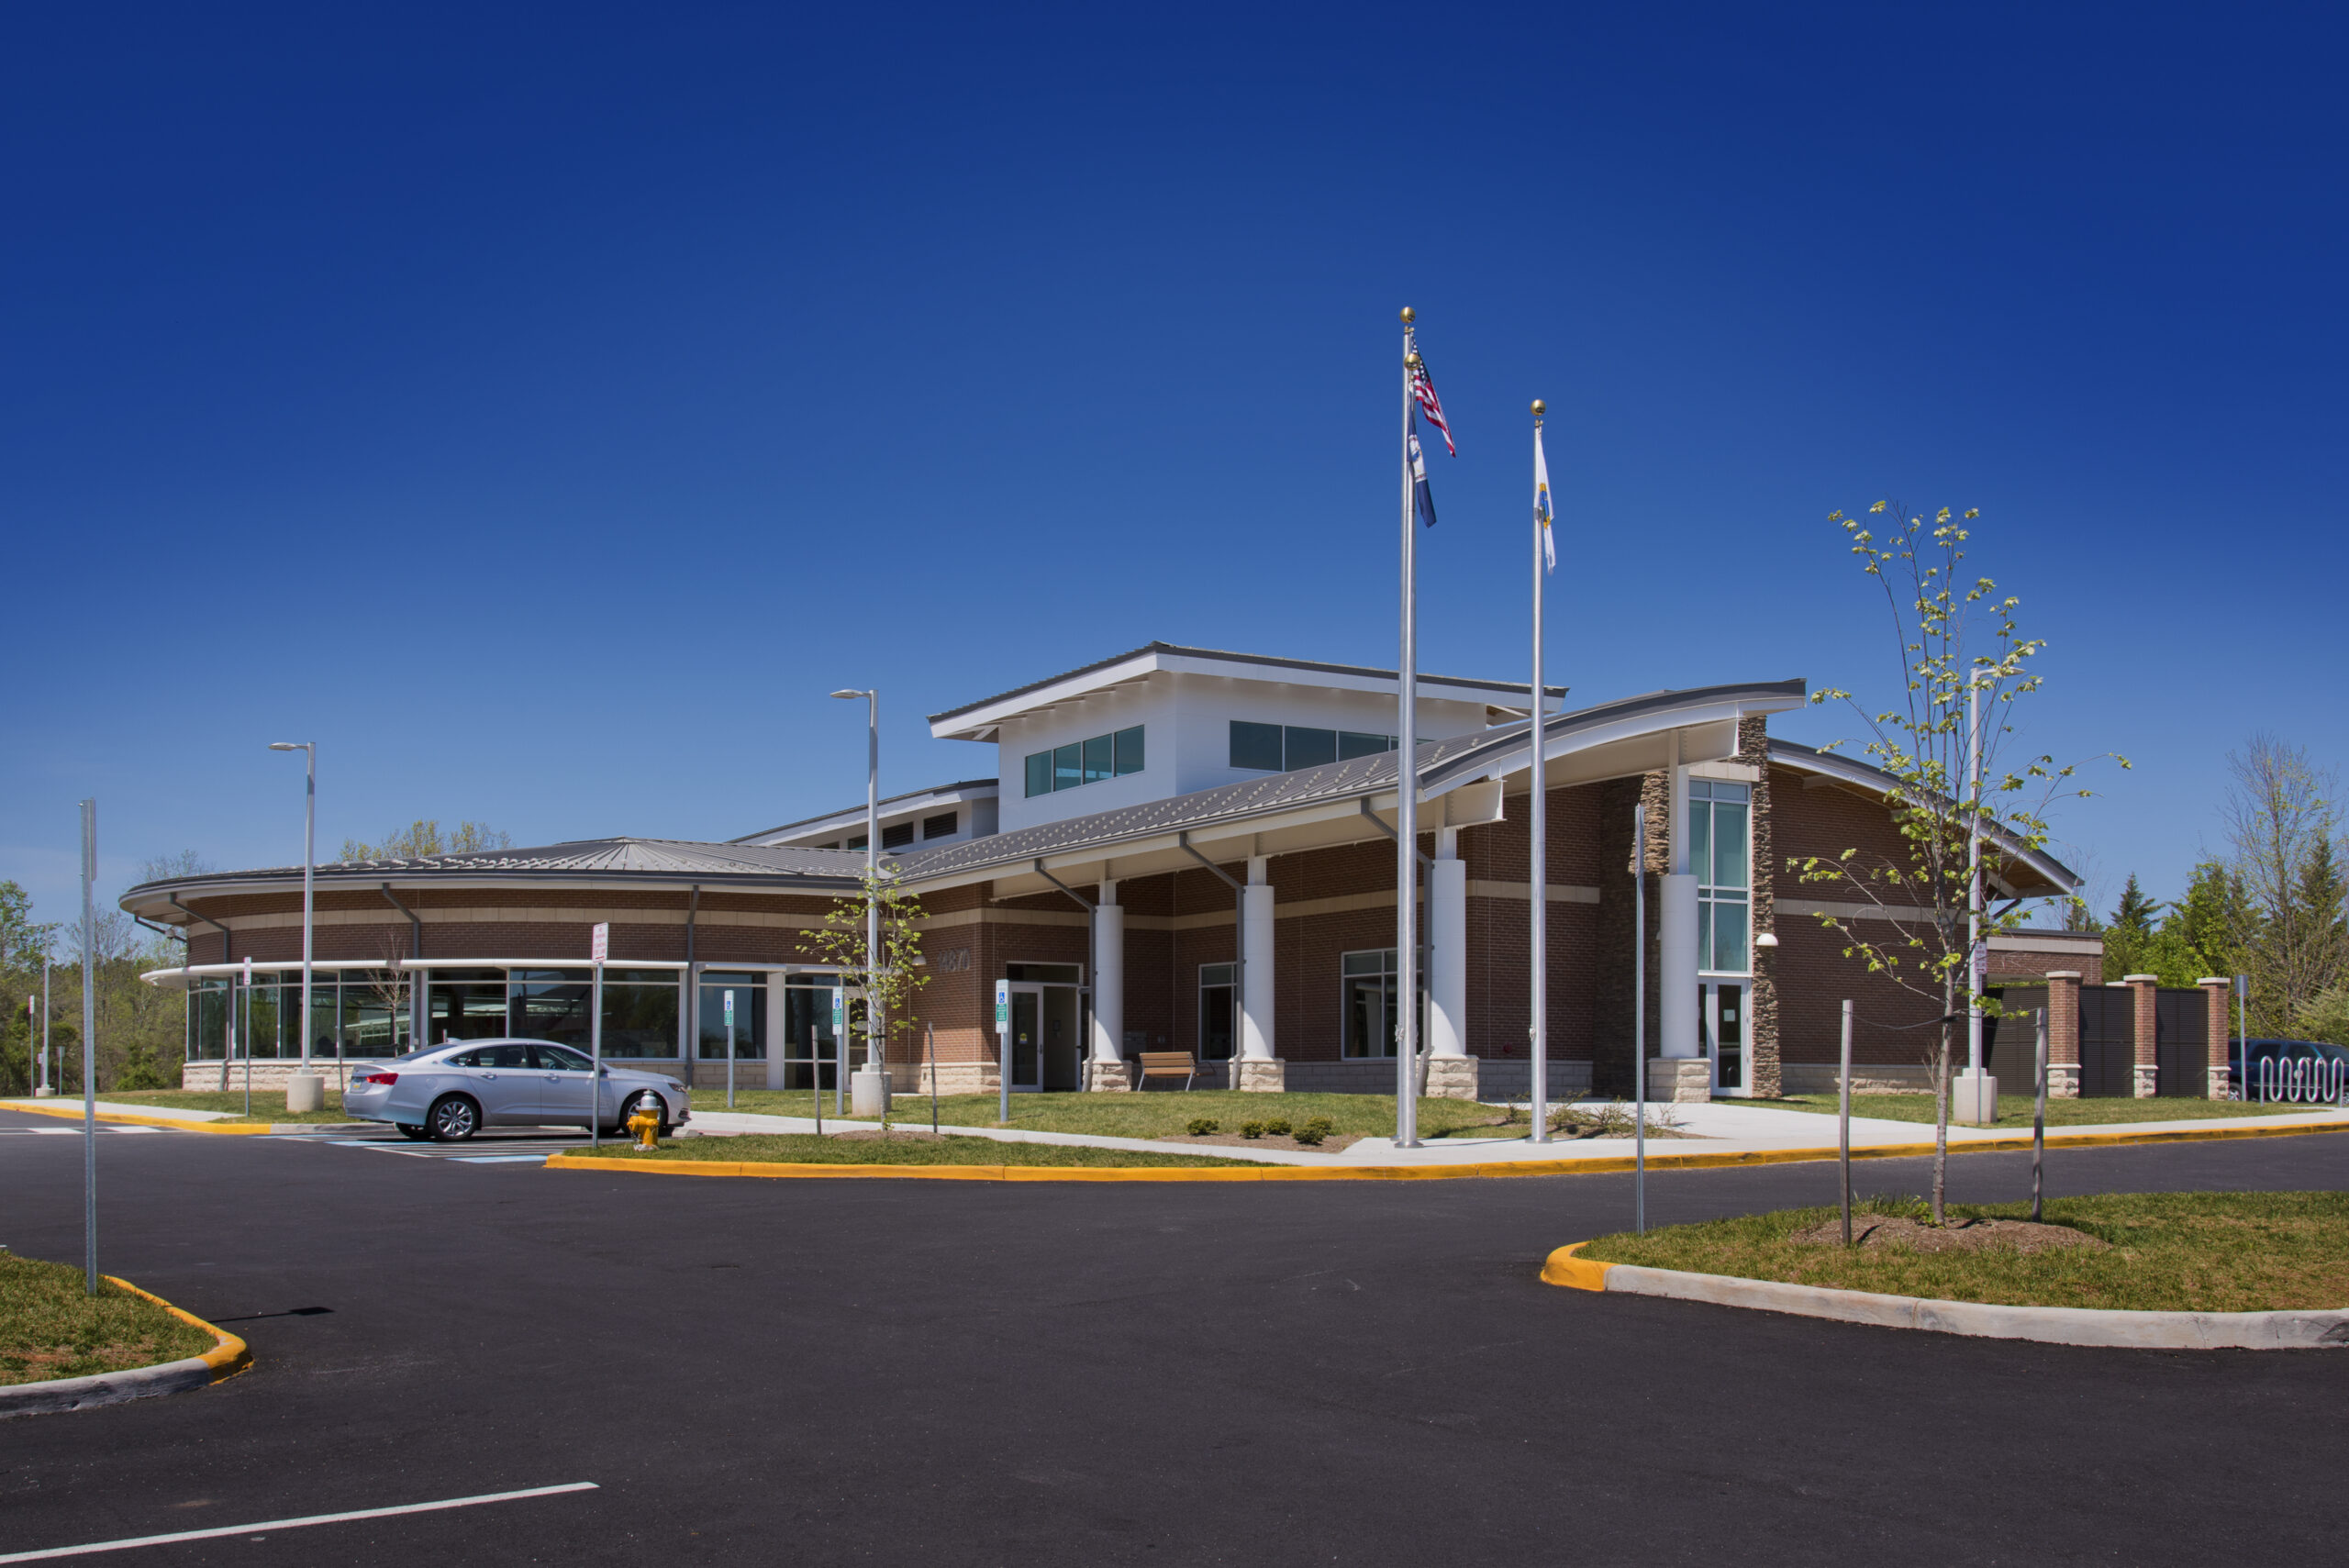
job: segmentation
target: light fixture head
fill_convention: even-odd
[[[862,699],[868,695],[866,691],[852,689],[841,689],[829,694],[830,697],[838,699]]]
[[[303,743],[281,742],[269,743],[269,749],[277,751],[290,751],[303,749]]]

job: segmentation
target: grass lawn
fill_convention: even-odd
[[[2315,1109],[2308,1106],[2221,1101],[2182,1096],[2139,1099],[2120,1097],[2049,1098],[2046,1126],[2056,1127],[2259,1116]],[[1934,1118],[1934,1097],[1929,1094],[1854,1095],[1853,1116],[1932,1125]],[[1836,1115],[1837,1095],[1828,1094],[1788,1096],[1781,1099],[1724,1099],[1723,1104]],[[1999,1095],[1996,1128],[2029,1130],[2033,1119],[2033,1096]]]
[[[11,1256],[0,1256],[0,1385],[89,1375],[156,1364],[201,1354],[213,1348],[213,1338],[142,1298],[104,1283],[96,1298],[84,1295],[84,1274],[78,1267]]]
[[[2044,1217],[2112,1244],[2110,1251],[2071,1247],[2026,1256],[2009,1250],[1922,1253],[1902,1246],[1846,1249],[1791,1242],[1792,1232],[1834,1218],[1832,1208],[1790,1210],[1602,1238],[1577,1255],[1602,1261],[1931,1298],[2015,1305],[2154,1310],[2247,1311],[2349,1307],[2349,1193],[2286,1192],[2109,1195],[2047,1201]],[[1952,1217],[2027,1218],[2028,1205],[1949,1206]],[[1923,1218],[1928,1211],[1919,1199],[1870,1200],[1866,1212]]]
[[[849,1139],[811,1134],[751,1134],[674,1140],[649,1152],[610,1143],[595,1151],[584,1147],[565,1151],[566,1157],[594,1157],[618,1162],[748,1162],[797,1163],[1129,1167],[1143,1166],[1230,1167],[1245,1162],[1207,1155],[1125,1151],[1087,1147],[1009,1142],[973,1137],[923,1138],[908,1140]]]
[[[164,1113],[173,1110],[225,1111],[242,1121],[246,1098],[240,1087],[226,1091],[137,1091],[100,1094],[101,1101],[150,1107]],[[251,1096],[253,1122],[312,1122],[339,1123],[348,1119],[340,1108],[341,1095],[330,1086],[324,1091],[324,1106],[320,1112],[295,1114],[287,1112],[284,1090],[267,1091],[256,1088]],[[61,1096],[51,1104],[72,1105],[77,1101]]]
[[[1237,1132],[1246,1121],[1286,1118],[1296,1126],[1315,1116],[1329,1118],[1336,1133],[1391,1137],[1395,1130],[1395,1097],[1348,1094],[1275,1094],[1206,1089],[1185,1092],[1013,1094],[1010,1122],[997,1123],[998,1097],[994,1095],[944,1095],[939,1101],[939,1120],[942,1126],[1006,1126],[1024,1129],[1145,1139],[1185,1132],[1189,1119],[1214,1118],[1224,1132]],[[1454,1129],[1504,1119],[1501,1107],[1450,1099],[1422,1098],[1419,1103],[1422,1136],[1439,1136]],[[812,1114],[809,1091],[739,1091],[736,1110],[805,1117]],[[896,1096],[891,1120],[899,1127],[929,1127],[929,1099]],[[694,1090],[696,1109],[714,1112],[725,1109],[723,1084]],[[823,1113],[831,1118],[833,1101],[827,1095]]]

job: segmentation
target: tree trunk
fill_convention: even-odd
[[[1935,1149],[1931,1199],[1932,1223],[1937,1227],[1943,1223],[1948,1146],[1948,1102],[1947,1094],[1952,1050],[1952,1025],[1949,1018],[1954,1009],[1954,984],[1944,978],[1944,1013],[1940,1026],[1933,1084],[1935,1101]]]

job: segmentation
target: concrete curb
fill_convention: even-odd
[[[244,1340],[118,1277],[104,1276],[107,1282],[164,1308],[174,1317],[214,1336],[217,1344],[205,1354],[146,1367],[81,1377],[0,1386],[0,1419],[80,1409],[201,1388],[249,1370],[252,1361]]]
[[[1631,1153],[1571,1160],[1521,1160],[1449,1164],[1370,1166],[1255,1164],[1245,1170],[1195,1167],[1061,1167],[1001,1165],[861,1165],[702,1161],[640,1163],[558,1153],[545,1162],[550,1169],[615,1169],[641,1173],[716,1176],[1028,1181],[1248,1181],[1416,1180],[1520,1177],[1622,1173],[1633,1170],[1637,1161]],[[2349,1122],[2331,1125],[2165,1131],[2147,1134],[2098,1133],[2049,1141],[2050,1148],[2095,1147],[2349,1132]],[[1649,1170],[1742,1167],[1833,1160],[1839,1152],[1832,1146],[1720,1152],[1649,1153]],[[1929,1142],[1852,1149],[1853,1160],[1930,1157],[1935,1146]],[[2013,1152],[2032,1147],[2029,1135],[1951,1145],[1951,1153]]]
[[[2007,1306],[1929,1299],[1605,1262],[1576,1257],[1582,1242],[1558,1249],[1546,1259],[1540,1276],[1545,1283],[1574,1289],[1660,1296],[1876,1326],[1982,1337],[2103,1348],[2265,1351],[2349,1348],[2349,1309],[2229,1313],[2167,1312]]]
[[[95,1113],[95,1120],[106,1123],[151,1126],[168,1129],[232,1136],[250,1136],[362,1130],[373,1130],[388,1124],[373,1122],[290,1123],[230,1123],[174,1118],[167,1116],[101,1111]],[[83,1120],[83,1112],[78,1104],[59,1105],[53,1102],[19,1102],[11,1100],[0,1103],[0,1108],[75,1121]]]

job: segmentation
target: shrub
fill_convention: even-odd
[[[1275,1136],[1288,1136],[1292,1129],[1292,1122],[1286,1118],[1273,1118],[1265,1120],[1263,1125],[1266,1133]]]
[[[1265,1130],[1265,1123],[1260,1120],[1251,1120],[1243,1124],[1241,1129],[1243,1137],[1251,1140],[1262,1137]]]
[[[1330,1118],[1318,1116],[1308,1119],[1304,1125],[1296,1130],[1294,1137],[1298,1143],[1309,1146],[1319,1145],[1336,1129]]]
[[[1186,1125],[1187,1133],[1192,1136],[1200,1137],[1214,1135],[1219,1131],[1219,1121],[1210,1118],[1193,1118]]]

